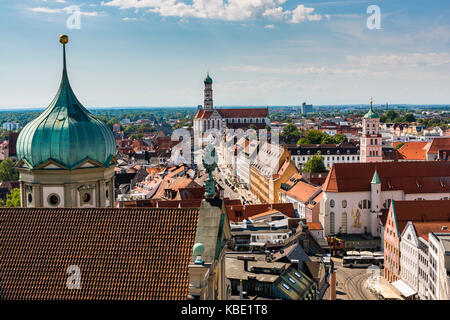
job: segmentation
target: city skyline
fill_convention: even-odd
[[[376,104],[447,104],[450,97],[447,88],[450,82],[449,26],[445,19],[450,7],[445,1],[435,1],[433,7],[427,6],[425,1],[410,1],[407,6],[399,1],[286,1],[282,0],[250,1],[227,1],[225,7],[222,0],[185,2],[179,1],[130,1],[124,0],[84,2],[64,0],[29,0],[20,2],[6,1],[0,14],[1,58],[4,63],[0,65],[0,108],[46,108],[60,79],[61,53],[56,35],[69,34],[68,57],[68,70],[72,85],[79,98],[87,107],[194,106],[201,104],[203,80],[208,70],[214,81],[214,93],[216,106],[299,105],[304,101],[317,105],[366,104],[369,96],[374,96]],[[381,8],[381,30],[369,30],[366,25],[367,7],[374,4]],[[81,7],[81,28],[69,30],[66,25],[70,5]]]

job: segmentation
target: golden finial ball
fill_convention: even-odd
[[[69,39],[67,35],[61,35],[59,39],[60,43],[64,45],[68,43]]]

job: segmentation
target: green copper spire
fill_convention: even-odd
[[[116,152],[115,139],[110,129],[102,122],[93,116],[77,99],[70,85],[67,73],[66,60],[66,45],[68,41],[68,36],[62,35],[59,40],[63,46],[63,70],[61,82],[56,96],[44,112],[38,117],[26,125],[19,135],[17,143],[18,160],[25,159],[33,168],[50,160],[57,162],[69,170],[89,159],[109,167]]]
[[[371,96],[370,104],[370,108],[369,112],[365,114],[364,118],[368,119],[379,118],[378,114],[373,110],[373,100]]]
[[[208,71],[207,76],[204,81],[205,84],[212,84],[213,81],[209,74],[209,73]]]
[[[381,181],[378,174],[377,170],[375,170],[371,183],[372,184],[381,184]]]

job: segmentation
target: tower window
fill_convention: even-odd
[[[28,203],[31,204],[33,199],[32,195],[30,192],[28,195]]]
[[[60,197],[56,194],[50,194],[48,197],[47,202],[48,200],[49,205],[53,206],[57,206],[60,202]]]
[[[82,197],[83,202],[87,203],[90,202],[91,198],[91,195],[88,193],[84,193]]]

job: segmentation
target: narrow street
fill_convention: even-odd
[[[377,298],[367,289],[365,284],[367,280],[371,275],[366,268],[350,268],[342,267],[342,259],[332,257],[334,263],[337,270],[337,275],[336,279],[337,283],[337,300],[377,300]]]
[[[227,197],[231,199],[239,199],[243,202],[243,198],[247,203],[252,204],[259,203],[258,199],[248,190],[239,187],[237,184],[233,185],[234,191],[224,180],[228,180],[231,185],[232,183],[231,178],[228,173],[228,169],[221,167],[214,171],[213,175],[216,181],[224,190],[224,197]]]

